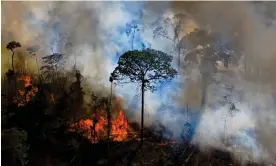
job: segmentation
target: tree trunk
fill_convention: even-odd
[[[179,42],[177,46],[178,52],[178,72],[180,72],[180,65],[181,57],[180,59],[181,51],[180,45]]]
[[[134,30],[132,38],[132,52],[134,48],[134,43],[135,31],[135,27]]]
[[[37,59],[37,57],[35,57],[36,59],[36,63],[38,71],[39,74],[39,69],[40,71]]]
[[[201,105],[201,109],[204,110],[205,109],[206,99],[207,85],[204,84],[204,81],[202,81],[202,90]]]
[[[108,141],[110,139],[111,125],[111,112],[112,98],[112,81],[111,84],[111,90],[109,107],[107,116],[108,118]]]
[[[188,111],[188,104],[186,104],[186,111],[187,123],[189,120],[188,115],[189,117],[188,113],[189,109]]]
[[[12,51],[12,68],[14,72],[14,51]]]
[[[141,111],[141,134],[140,132],[141,138],[141,143],[140,147],[142,147],[143,143],[144,132],[143,134],[144,130],[144,87],[145,81],[143,78],[142,82],[142,86],[141,89],[142,93],[142,97],[141,104],[142,104]]]

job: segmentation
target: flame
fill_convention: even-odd
[[[78,132],[82,132],[83,135],[93,143],[95,143],[102,139],[107,137],[107,127],[108,123],[107,116],[106,114],[102,114],[107,111],[105,110],[97,110],[97,113],[93,114],[91,118],[91,119],[80,120],[78,123],[73,124],[69,130],[70,131]],[[111,112],[118,112],[118,114],[115,118],[111,120],[111,128],[110,135],[114,142],[115,141],[121,141],[125,140],[128,136],[129,131],[131,131],[130,127],[128,125],[127,119],[121,107],[120,101],[122,103],[122,99],[118,98],[117,97],[116,102],[114,105],[114,110]]]
[[[128,131],[127,133],[128,125],[128,124],[125,116],[122,111],[120,111],[118,116],[116,120],[115,118],[112,122],[111,135],[115,136],[114,137],[114,141],[122,141],[127,137]]]
[[[24,84],[26,88],[27,87],[33,84],[29,83],[31,82],[31,77],[29,76],[23,76],[21,77],[20,77],[16,80],[22,80],[26,83]]]
[[[25,92],[25,90],[18,90],[19,94],[22,96],[24,96],[24,100],[23,101],[19,101],[18,106],[19,108],[19,106],[23,106],[24,104],[29,102],[31,98],[31,97],[36,96],[34,95],[38,92],[38,88],[32,85],[31,82],[31,76],[30,76],[26,75],[28,76],[23,76],[18,78],[17,80],[20,80],[18,81],[23,80],[24,82],[24,87],[26,88],[31,87],[31,89],[29,91]]]

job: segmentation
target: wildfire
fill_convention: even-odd
[[[29,76],[23,76],[21,77],[20,77],[16,80],[22,80],[24,81],[24,85],[25,89],[23,90],[18,90],[20,95],[24,97],[24,100],[18,103],[18,106],[22,106],[25,104],[23,103],[28,103],[30,101],[31,97],[32,97],[38,92],[38,88],[33,86],[31,83],[31,77]]]
[[[104,110],[99,110],[98,112],[92,115],[91,119],[80,120],[79,122],[72,125],[71,126],[70,131],[75,131],[82,132],[83,136],[84,136],[89,139],[92,143],[95,143],[99,141],[99,140],[107,137],[107,128],[108,122],[106,114],[102,114],[106,111]],[[118,114],[115,118],[111,120],[111,129],[110,133],[111,137],[114,141],[122,141],[126,139],[128,135],[128,132],[131,131],[126,118],[120,105],[121,99],[117,99],[115,104],[114,105],[114,111],[119,113]]]
[[[21,77],[20,77],[16,80],[22,80],[26,83],[24,84],[26,88],[27,87],[31,85],[30,81],[31,83],[31,77],[29,76],[23,76]]]
[[[125,116],[122,111],[120,111],[118,116],[116,120],[115,118],[112,122],[111,135],[115,136],[114,137],[115,142],[116,141],[120,141],[124,140],[127,136],[128,132],[127,133],[128,125],[128,124]]]

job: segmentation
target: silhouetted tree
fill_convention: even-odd
[[[135,34],[138,30],[139,32],[139,29],[137,25],[126,24],[126,30],[125,31],[127,35],[131,35],[132,39],[131,44],[132,42],[132,51],[134,48],[134,40]]]
[[[206,103],[206,98],[207,88],[212,81],[212,77],[217,71],[217,61],[219,60],[224,62],[224,68],[228,68],[229,63],[233,64],[237,62],[236,58],[237,59],[239,54],[235,47],[234,42],[231,41],[226,43],[221,42],[221,36],[213,32],[209,32],[205,30],[199,29],[195,29],[194,31],[185,36],[181,40],[181,47],[186,50],[185,59],[188,65],[184,66],[187,70],[193,64],[198,67],[200,71],[202,76],[202,81],[201,83],[202,87],[201,106],[203,109]]]
[[[32,46],[28,48],[27,49],[27,50],[31,56],[35,58],[38,72],[39,72],[39,66],[36,54],[37,51],[39,51],[39,46],[37,45],[33,45],[35,46]]]
[[[147,50],[140,51],[136,50],[127,52],[120,56],[118,63],[118,65],[115,69],[111,74],[113,79],[120,82],[127,79],[134,83],[139,83],[141,86],[142,99],[141,104],[142,104],[141,113],[141,146],[143,145],[143,141],[144,109],[144,93],[146,90],[155,91],[156,89],[156,83],[160,82],[172,80],[177,73],[175,69],[171,67],[171,64],[173,57],[163,52],[157,50],[151,49],[145,49]]]
[[[186,17],[184,14],[178,13],[180,14],[177,14],[172,17],[165,18],[158,27],[154,29],[153,34],[153,38],[157,37],[158,36],[165,38],[173,42],[174,46],[177,51],[178,61],[177,59],[178,65],[178,72],[180,68],[181,46],[180,44],[181,38],[181,33],[184,29],[184,25]],[[168,29],[169,29],[171,28],[173,32],[172,36],[169,35]]]
[[[75,75],[76,79],[76,81],[71,84],[70,89],[71,102],[70,102],[72,106],[70,108],[72,112],[72,115],[71,115],[75,122],[76,118],[78,121],[80,117],[79,114],[82,114],[83,106],[83,98],[84,92],[82,91],[81,80],[82,76],[79,71],[76,71]]]
[[[63,63],[63,54],[56,53],[52,53],[54,54],[48,55],[42,58],[44,62],[44,64],[41,68],[43,75],[44,73],[49,80],[50,78],[52,82],[55,82],[56,78],[57,78],[59,69],[62,67]]]
[[[17,48],[21,47],[21,44],[20,43],[15,41],[12,41],[8,43],[6,47],[6,48],[12,52],[12,69],[14,72],[14,50]]]

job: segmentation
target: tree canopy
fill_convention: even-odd
[[[128,51],[119,58],[118,65],[115,69],[112,74],[113,79],[117,81],[129,80],[134,83],[141,83],[143,80],[145,84],[145,90],[149,90],[153,91],[156,90],[156,84],[165,81],[169,81],[173,79],[177,72],[171,65],[173,57],[161,51],[156,50],[152,49],[147,49],[142,51],[136,50],[132,51]]]
[[[8,49],[12,51],[16,48],[22,47],[21,46],[21,44],[20,43],[15,41],[12,41],[8,43],[6,47]]]

